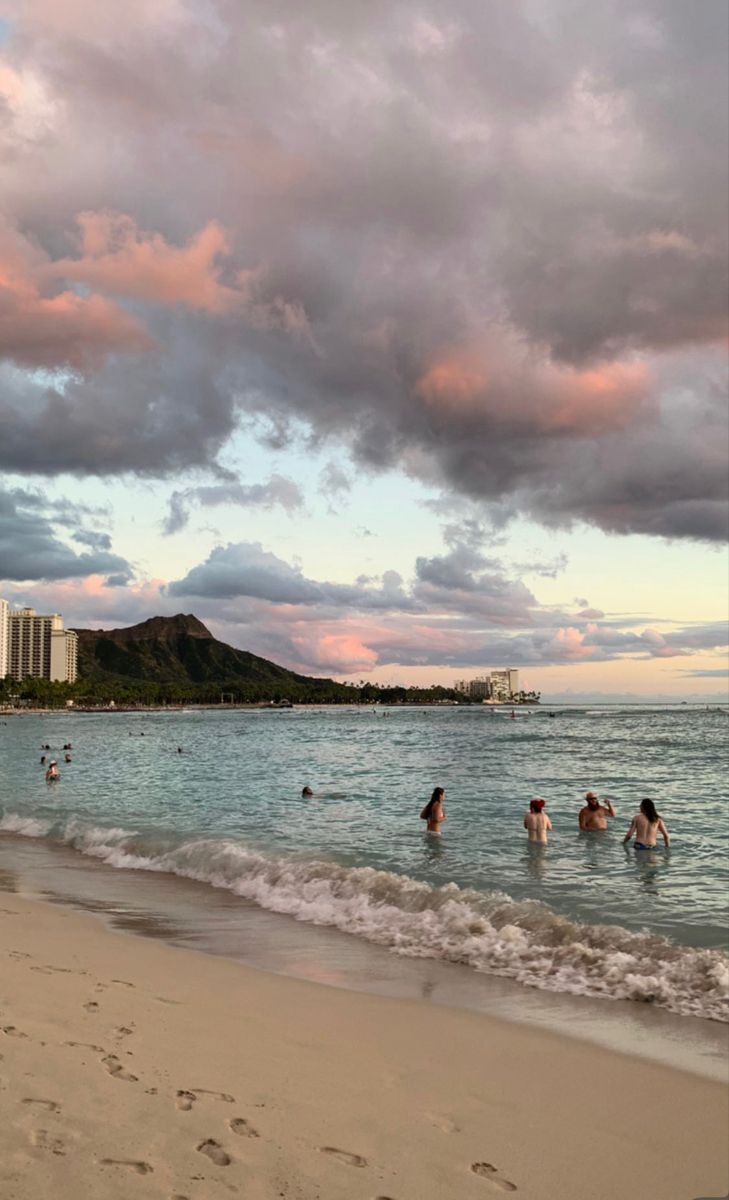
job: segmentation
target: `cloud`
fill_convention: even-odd
[[[292,566],[257,543],[230,543],[215,548],[204,563],[192,568],[185,577],[169,584],[168,591],[171,596],[204,597],[227,600],[242,597],[259,599],[282,605],[315,605],[350,608],[409,610],[415,604],[403,591],[401,577],[394,571],[385,572],[379,588],[362,583],[348,585],[307,579],[299,567]]]
[[[84,577],[91,574],[108,576],[118,583],[127,583],[133,575],[132,567],[124,558],[111,552],[110,540],[106,534],[87,529],[77,529],[72,536],[73,540],[90,547],[88,551],[77,553],[57,537],[53,527],[58,515],[53,503],[47,503],[39,495],[20,489],[0,490],[0,578],[7,580],[53,581]],[[67,506],[61,505],[62,523],[68,524],[71,511]]]
[[[263,484],[246,485],[232,482],[191,488],[176,491],[170,496],[168,514],[163,525],[163,532],[167,535],[175,534],[187,526],[190,506],[197,504],[204,508],[219,505],[234,505],[245,507],[270,509],[278,504],[290,515],[303,507],[304,498],[300,488],[289,478],[276,474]]]
[[[519,512],[555,527],[583,521],[611,532],[718,541],[727,531],[727,437],[723,363],[715,348],[726,335],[726,8],[674,0],[618,0],[582,8],[565,22],[563,4],[456,0],[446,17],[430,0],[361,6],[278,2],[274,14],[248,1],[211,0],[204,6],[135,0],[123,32],[95,0],[76,0],[61,16],[50,0],[11,4],[12,29],[0,68],[6,268],[0,298],[0,353],[13,363],[0,380],[0,464],[25,472],[162,476],[215,464],[241,422],[263,417],[281,447],[299,427],[366,470],[399,469],[490,507],[502,522]],[[37,367],[64,377],[38,379]]]
[[[121,352],[134,353],[151,350],[153,342],[137,320],[97,291],[82,296],[71,290],[48,286],[45,280],[47,258],[38,248],[4,223],[0,223],[0,358],[7,358],[24,367],[67,368],[86,370],[100,366],[109,354]]]

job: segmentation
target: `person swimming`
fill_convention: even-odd
[[[40,758],[40,763],[41,765],[45,765],[47,760],[47,757],[44,753]]]
[[[46,781],[51,782],[59,780],[60,776],[57,766],[56,760],[51,760],[51,761],[46,772]]]
[[[623,840],[626,845],[632,837],[635,837],[634,846],[635,851],[655,849],[659,832],[662,836],[667,849],[670,844],[669,834],[661,817],[657,812],[653,801],[649,798],[643,798],[640,803],[640,812],[633,817],[630,827]]]
[[[302,798],[309,798],[313,796],[313,792],[311,788],[306,785],[302,790],[301,794]]]
[[[548,833],[552,828],[552,824],[548,815],[543,811],[546,801],[541,798],[535,798],[530,801],[530,811],[524,816],[523,823],[524,827],[528,832],[528,840],[532,843],[548,844]]]
[[[72,759],[70,753],[66,752],[64,756],[64,762],[67,763],[71,763]]]
[[[441,832],[440,827],[447,818],[443,806],[443,802],[445,795],[445,790],[441,787],[436,787],[433,792],[430,799],[420,814],[420,819],[427,821],[427,832],[439,835]]]

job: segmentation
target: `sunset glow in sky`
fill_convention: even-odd
[[[0,596],[64,614],[67,625],[112,627],[179,611],[198,614],[218,637],[303,672],[353,679],[442,684],[498,666],[517,666],[526,685],[555,696],[566,692],[700,697],[726,694],[729,438],[727,423],[727,9],[723,0],[610,0],[594,7],[557,0],[370,1],[128,0],[123,9],[107,0],[10,0],[0,26]]]

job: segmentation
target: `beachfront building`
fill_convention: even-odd
[[[519,671],[510,667],[509,669],[494,669],[487,675],[476,677],[470,680],[459,680],[455,682],[454,689],[466,695],[473,700],[487,701],[506,703],[516,700],[519,695]]]
[[[0,597],[0,680],[4,679],[9,673],[8,646],[8,636],[9,634],[8,625],[9,603]]]
[[[519,694],[519,671],[514,669],[498,669],[491,671],[490,677],[491,683],[491,697],[501,702],[508,702]]]
[[[77,675],[77,659],[78,639],[74,631],[65,629],[62,616],[58,613],[49,615],[37,614],[33,608],[11,609],[6,601],[0,601],[0,622],[3,626],[3,631],[0,635],[0,645],[4,639],[7,649],[5,670],[0,677],[8,674],[18,680],[33,677],[62,682],[75,682]]]

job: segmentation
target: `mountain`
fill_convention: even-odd
[[[75,629],[78,639],[78,672],[80,681],[94,684],[143,685],[167,685],[189,692],[220,690],[235,692],[236,698],[261,699],[317,697],[346,691],[345,687],[330,680],[299,675],[263,658],[218,641],[194,614],[178,614],[171,617],[156,616],[134,626],[110,630]]]

